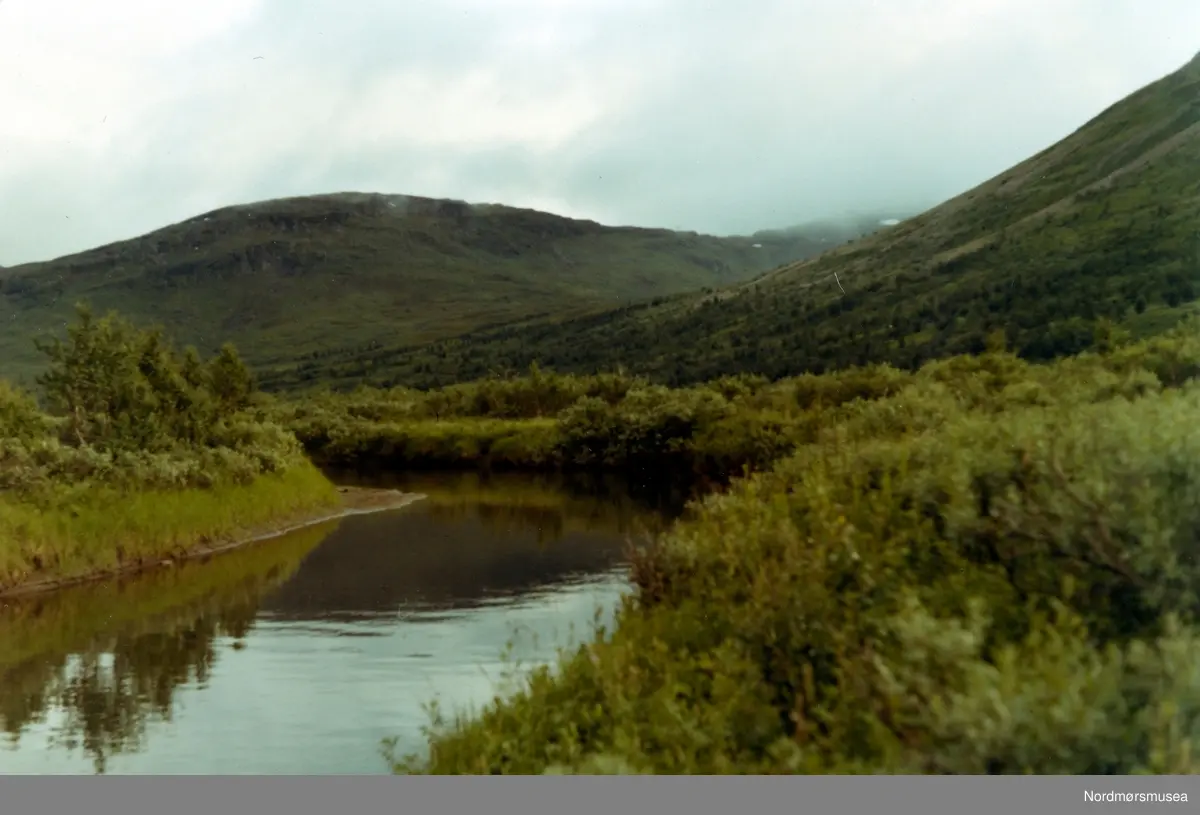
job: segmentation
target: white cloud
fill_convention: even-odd
[[[6,114],[0,121],[0,136],[7,147],[11,138],[26,150],[36,145],[46,152],[54,152],[58,144],[80,144],[93,147],[106,141],[99,126],[106,115],[112,118],[113,129],[147,115],[155,104],[176,102],[187,95],[188,86],[172,83],[204,44],[251,20],[254,3],[238,0],[210,0],[202,4],[165,4],[150,0],[93,3],[74,0],[9,0],[0,11],[0,74],[8,79],[0,88],[0,105]]]
[[[723,2],[688,0],[451,0],[437,4],[399,4],[375,0],[222,0],[174,5],[151,0],[4,0],[0,5],[0,132],[0,264],[39,259],[133,235],[222,204],[285,195],[355,189],[493,200],[619,221],[723,232],[778,226],[848,208],[934,202],[981,180],[1061,137],[1119,97],[1183,64],[1200,44],[1181,35],[1200,30],[1200,3],[1166,0],[1150,6],[1134,0],[878,0]]]

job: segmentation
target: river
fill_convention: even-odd
[[[344,518],[211,558],[130,578],[88,585],[0,605],[0,773],[220,774],[331,774],[388,772],[380,747],[385,738],[395,738],[397,753],[423,752],[431,700],[445,710],[466,710],[486,703],[511,671],[552,660],[558,648],[576,643],[609,618],[628,586],[623,562],[626,542],[662,525],[678,511],[678,501],[635,499],[623,484],[461,474],[339,480],[345,483],[373,483],[426,493],[426,499],[397,510]]]

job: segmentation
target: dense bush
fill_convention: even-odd
[[[802,416],[820,415],[778,464],[698,503],[692,516],[637,553],[634,560],[635,592],[621,608],[615,629],[531,675],[515,695],[499,698],[475,717],[436,721],[429,760],[399,762],[396,769],[451,772],[867,773],[1070,773],[1197,772],[1192,746],[1200,736],[1199,581],[1193,554],[1200,531],[1200,337],[1193,326],[1156,340],[1041,367],[1000,352],[934,363],[913,374],[847,374],[845,384],[802,382],[803,392],[830,396],[799,399],[797,383],[776,383],[728,403],[783,416],[800,428]],[[786,403],[815,406],[789,415]]]
[[[0,382],[0,593],[28,582],[97,575],[113,569],[171,558],[207,541],[241,535],[336,505],[339,497],[330,483],[308,462],[294,434],[265,420],[265,406],[254,392],[253,379],[230,345],[205,362],[192,348],[177,353],[157,330],[138,329],[113,314],[98,320],[81,307],[78,322],[67,330],[67,339],[41,344],[51,363],[40,381],[48,413],[41,410],[33,396]]]
[[[0,379],[0,439],[24,442],[45,437],[52,432],[53,421],[41,411],[33,395],[20,390]]]
[[[1122,395],[1131,397],[1180,384],[1200,370],[1200,342],[1194,329],[1185,327],[1168,336],[1135,345],[1116,346],[1109,354],[1086,353],[1053,366],[1030,363],[1003,349],[931,362],[914,373],[878,365],[769,382],[761,377],[727,377],[694,387],[671,389],[618,374],[595,377],[561,376],[533,369],[529,376],[487,380],[428,391],[361,388],[349,394],[324,393],[272,403],[266,414],[294,432],[317,461],[340,464],[373,463],[394,467],[420,466],[548,468],[603,467],[637,471],[658,470],[684,471],[722,479],[762,467],[830,432],[871,437],[937,428],[960,409],[994,413],[1020,407],[1085,404]]]
[[[138,329],[112,313],[97,320],[86,307],[78,308],[78,321],[67,329],[67,337],[39,344],[50,362],[40,381],[48,413],[42,413],[34,396],[0,383],[0,489],[33,501],[85,492],[91,484],[134,489],[167,489],[211,486],[219,482],[247,483],[259,474],[279,472],[302,459],[303,451],[292,433],[252,415],[254,384],[251,374],[230,345],[205,362],[192,348],[178,353],[157,329]]]
[[[717,392],[705,389],[673,391],[661,386],[648,386],[628,392],[619,402],[611,404],[595,397],[585,397],[560,415],[563,451],[569,461],[633,467],[669,464],[688,455],[699,430],[731,415],[734,410],[729,402]]]

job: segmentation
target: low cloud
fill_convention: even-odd
[[[1162,0],[1151,7],[1133,0],[956,0],[700,2],[696,0],[450,0],[437,4],[318,0],[211,0],[202,4],[165,4],[151,0],[4,0],[0,10],[0,201],[0,265],[42,259],[135,235],[221,205],[281,196],[353,189],[509,203],[604,221],[743,234],[842,212],[926,207],[979,182],[1063,136],[1118,98],[1178,67],[1198,49],[1176,33],[1200,30],[1200,3]]]

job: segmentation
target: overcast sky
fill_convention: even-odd
[[[854,210],[925,207],[960,192],[1057,140],[1115,100],[1186,63],[1200,48],[1200,1],[1180,0],[431,0],[0,0],[0,265],[48,258],[136,235],[222,205],[289,195],[356,190],[507,203],[617,223],[739,234]]]

